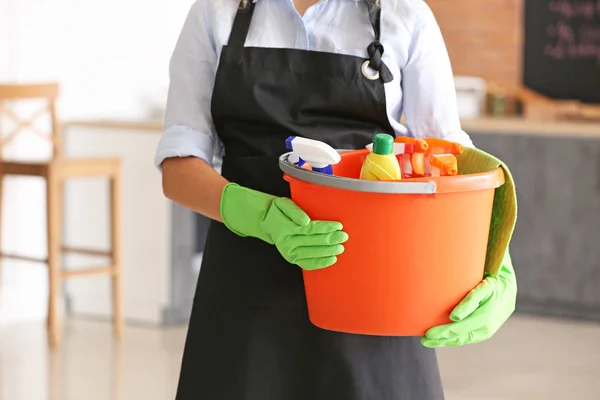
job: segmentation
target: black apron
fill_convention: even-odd
[[[212,223],[209,231],[185,348],[177,395],[177,400],[440,400],[444,398],[434,350],[421,347],[418,337],[380,337],[345,334],[321,330],[309,322],[300,267],[285,262],[275,247],[253,238],[238,237],[220,223]],[[369,47],[369,68],[364,68],[365,59],[355,56],[290,49],[244,47],[255,5],[251,1],[249,6],[238,10],[227,46],[223,47],[217,72],[212,102],[212,115],[216,130],[225,147],[222,175],[229,180],[253,189],[289,198],[289,188],[278,167],[278,157],[286,152],[285,139],[291,135],[321,140],[338,149],[362,148],[379,132],[394,132],[387,117],[384,84],[394,78],[381,60],[383,48],[379,42],[380,10],[376,8],[369,12],[366,4],[359,3],[371,17],[375,39]]]

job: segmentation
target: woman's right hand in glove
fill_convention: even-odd
[[[223,222],[233,232],[240,236],[248,236],[258,238],[270,244],[275,245],[281,254],[288,262],[298,265],[305,270],[314,270],[324,268],[335,264],[338,255],[342,254],[344,250],[343,244],[348,240],[348,235],[342,231],[343,226],[340,222],[318,221],[311,221],[308,215],[291,200],[287,198],[277,197],[240,186],[234,183],[228,183],[222,193],[220,209]]]

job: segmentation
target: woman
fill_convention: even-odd
[[[337,148],[363,148],[378,131],[418,137],[440,137],[472,146],[470,139],[460,128],[450,63],[440,31],[429,7],[421,0],[383,0],[382,5],[353,0],[197,0],[188,16],[171,61],[171,78],[165,130],[157,152],[156,164],[162,167],[164,192],[168,198],[219,222],[211,225],[194,303],[177,394],[179,400],[438,400],[444,398],[435,354],[431,347],[459,344],[443,337],[416,338],[386,338],[343,334],[321,330],[309,324],[301,270],[333,266],[348,236],[338,222],[313,221],[289,199],[289,188],[282,179],[276,159],[286,151],[285,140],[290,134],[322,140]],[[213,148],[224,153],[222,177],[212,169]],[[406,114],[408,129],[399,123],[403,110]]]

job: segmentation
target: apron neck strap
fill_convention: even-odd
[[[374,31],[375,37],[375,41],[379,41],[380,39],[381,23],[381,7],[377,6],[369,6],[368,14],[369,14],[370,21]]]
[[[247,1],[241,0],[239,7],[234,20],[228,43],[228,46],[244,47],[249,30],[255,6],[255,0],[249,0]]]
[[[381,31],[381,7],[372,5],[370,1],[366,0],[369,18],[374,31],[375,37],[374,41],[368,46],[369,62],[369,66],[378,72],[383,82],[386,83],[393,80],[393,76],[391,72],[383,62],[382,59],[384,48],[380,41]],[[238,10],[235,17],[227,46],[238,47],[244,47],[252,19],[255,7],[255,0],[241,0]]]
[[[255,7],[255,1],[251,0],[247,1],[241,0],[239,7],[234,20],[228,43],[229,46],[244,46],[246,41]],[[368,12],[371,24],[373,28],[375,36],[375,42],[379,43],[380,39],[381,13],[381,8],[377,6],[371,5],[369,1],[365,1],[368,7]]]
[[[367,49],[369,57],[369,66],[378,72],[382,81],[386,83],[393,81],[393,76],[390,70],[383,62],[382,58],[384,51],[384,47],[380,41],[381,33],[381,7],[373,5],[371,5],[367,1],[370,21],[374,31],[375,37],[374,41],[370,43]]]

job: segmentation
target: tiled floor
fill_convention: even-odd
[[[127,330],[125,339],[118,345],[111,340],[110,325],[103,323],[73,320],[68,323],[64,345],[56,353],[49,353],[46,347],[44,326],[40,325],[29,325],[0,328],[0,400],[166,400],[173,399],[186,328],[162,329],[131,327]],[[596,400],[600,398],[600,325],[558,321],[518,316],[512,319],[494,339],[482,344],[440,351],[439,356],[448,400]]]

